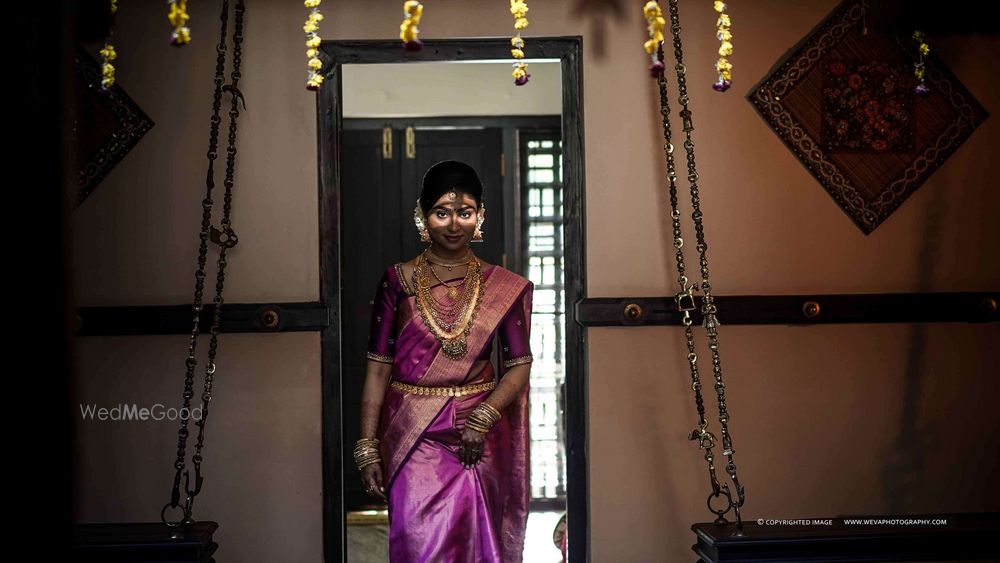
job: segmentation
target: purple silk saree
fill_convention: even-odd
[[[389,387],[384,399],[379,427],[390,522],[390,562],[395,563],[458,562],[521,562],[528,506],[528,394],[527,387],[503,412],[502,418],[486,436],[482,459],[473,469],[464,470],[457,454],[467,414],[491,392],[457,398],[405,394]],[[533,285],[528,280],[494,264],[484,268],[480,306],[467,342],[469,351],[460,361],[447,358],[441,351],[440,343],[424,324],[416,307],[411,281],[403,279],[401,266],[389,267],[380,283],[373,312],[368,358],[393,364],[391,379],[423,386],[450,386],[491,381],[496,377],[490,359],[494,337],[499,337],[502,346],[500,375],[514,365],[530,362],[529,329]],[[442,299],[445,289],[440,284],[431,290]]]

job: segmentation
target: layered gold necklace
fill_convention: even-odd
[[[440,257],[429,249],[426,251],[426,259],[430,264],[429,269],[438,282],[447,288],[448,297],[455,301],[459,295],[458,288],[464,284],[464,280],[453,285],[450,285],[439,276],[433,266],[438,265],[444,267],[450,272],[456,267],[460,266],[469,265],[474,256],[471,250],[463,257],[457,260],[447,260]]]
[[[481,264],[473,254],[470,259],[440,264],[450,268],[460,265],[467,264],[466,274],[463,280],[454,285],[449,285],[442,280],[434,270],[433,263],[440,263],[441,259],[432,256],[428,249],[417,257],[413,275],[417,308],[426,326],[442,344],[442,349],[448,358],[458,360],[465,356],[468,350],[466,339],[471,330],[479,306],[483,281]],[[447,288],[447,299],[439,299],[431,291],[435,280]]]

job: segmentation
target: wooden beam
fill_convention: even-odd
[[[154,306],[84,307],[77,309],[76,322],[76,332],[78,336],[98,336],[191,334],[193,314],[191,305],[158,305]],[[330,325],[328,308],[321,302],[292,302],[288,303],[225,303],[222,308],[221,332],[226,333],[313,331],[323,330]],[[215,308],[213,304],[207,304],[200,314],[200,331],[206,335],[210,331]]]
[[[885,323],[941,322],[995,322],[1000,319],[997,313],[997,304],[1000,300],[1000,292],[959,292],[945,293],[861,294],[744,296],[716,296],[717,315],[721,325]],[[682,316],[673,297],[607,297],[581,299],[576,306],[578,322],[586,327],[619,326],[680,325]],[[696,325],[701,323],[701,298],[696,296],[692,316]]]

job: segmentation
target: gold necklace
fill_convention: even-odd
[[[479,307],[482,284],[482,274],[481,265],[475,257],[471,260],[466,276],[465,290],[461,294],[457,309],[461,310],[450,322],[444,317],[451,317],[455,311],[440,311],[435,307],[436,301],[430,293],[430,276],[427,276],[428,262],[422,253],[418,256],[414,274],[414,280],[417,287],[416,296],[416,305],[425,325],[442,344],[442,350],[446,357],[455,360],[461,359],[468,351],[466,338],[471,331]]]
[[[471,274],[471,269],[467,268],[465,278],[454,286],[449,285],[439,277],[433,267],[433,262],[427,258],[426,262],[431,264],[428,268],[434,277],[444,286],[448,288],[447,295],[453,301],[445,303],[440,300],[429,290],[431,287],[425,272],[422,278],[427,280],[424,284],[428,289],[427,294],[436,306],[435,309],[439,314],[439,318],[444,317],[454,318],[457,310],[461,308],[462,302],[456,300],[459,296],[458,287],[466,284]],[[422,273],[425,270],[421,269]]]
[[[462,308],[465,298],[455,301],[459,296],[457,288],[461,286],[465,288],[469,288],[469,280],[476,274],[475,269],[471,267],[467,268],[465,275],[462,280],[453,286],[445,282],[437,273],[433,267],[433,263],[427,255],[422,255],[419,270],[415,268],[414,273],[421,273],[420,279],[417,283],[425,289],[425,293],[437,307],[433,307],[441,314],[447,316]],[[431,274],[440,284],[449,289],[447,292],[450,302],[441,301],[429,290],[433,287],[426,273],[429,269]],[[477,267],[481,274],[481,263],[473,256]]]
[[[467,350],[465,338],[471,330],[472,320],[478,307],[480,283],[476,283],[481,276],[476,275],[480,272],[477,264],[470,268],[472,281],[468,286],[471,291],[465,291],[460,302],[461,311],[456,317],[453,310],[446,313],[435,307],[435,300],[430,292],[430,283],[429,278],[426,274],[426,261],[420,261],[417,306],[426,325],[441,342],[446,356],[452,359],[458,359],[464,356]],[[444,316],[451,317],[452,322],[447,322]]]
[[[463,284],[465,280],[459,281],[454,285],[450,285],[439,276],[434,269],[434,262],[430,261],[430,265],[429,269],[437,280],[440,283],[447,288],[448,297],[454,300],[458,297],[458,288]],[[468,277],[468,269],[465,276]]]
[[[445,267],[450,271],[455,267],[469,264],[474,256],[471,249],[461,258],[457,260],[447,260],[438,256],[429,247],[427,260],[433,264],[436,264]]]
[[[433,281],[428,273],[429,263],[421,260],[420,268],[415,270],[418,278],[415,284],[435,315],[439,323],[447,330],[451,330],[452,326],[460,318],[468,303],[468,295],[456,295],[457,299],[439,299],[432,290]],[[467,272],[467,279],[473,272]]]

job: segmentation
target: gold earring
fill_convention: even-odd
[[[481,227],[484,221],[485,217],[485,206],[481,204],[480,208],[479,215],[477,219],[477,225],[471,240],[474,242],[483,242],[483,233]]]
[[[420,241],[426,243],[431,242],[428,229],[424,220],[419,198],[415,207],[413,216],[415,224],[420,236]]]

